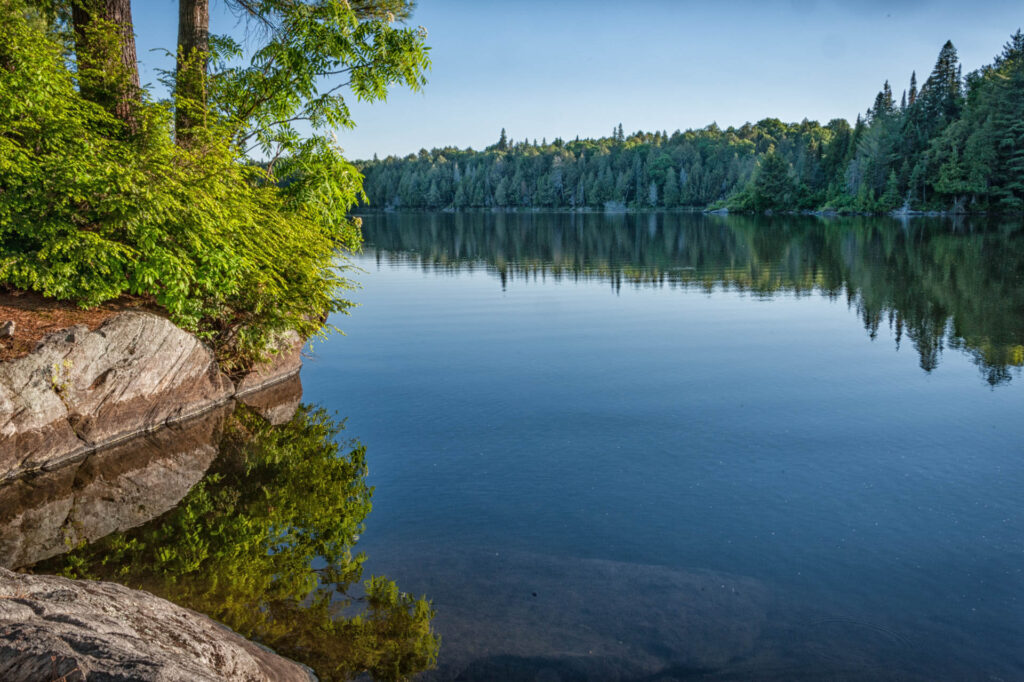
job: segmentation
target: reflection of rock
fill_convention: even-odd
[[[0,488],[0,564],[9,567],[25,565],[59,554],[82,541],[92,542],[112,532],[126,530],[146,522],[174,507],[202,477],[217,454],[217,444],[225,416],[231,408],[226,406],[198,417],[96,452],[80,462],[32,477],[16,480]]]
[[[751,652],[765,623],[769,599],[767,589],[755,579],[704,572],[687,572],[664,567],[503,552],[412,561],[406,573],[387,561],[385,571],[413,593],[426,592],[437,611],[433,626],[443,639],[438,670],[424,675],[424,679],[628,679],[675,670],[682,677],[717,667]],[[377,564],[382,554],[374,553]]]
[[[65,679],[154,680],[293,680],[307,682],[316,678],[306,668],[266,650],[204,616],[148,594],[111,583],[68,580],[60,577],[23,575],[0,569],[0,679],[10,682]]]
[[[83,541],[92,542],[114,532],[124,531],[147,522],[173,508],[203,476],[215,458],[224,420],[234,408],[233,401],[199,416],[94,452],[80,460],[55,469],[24,477],[0,485],[0,565],[9,568],[28,565],[59,554]],[[294,415],[301,398],[301,382],[297,374],[265,389],[249,393],[242,400],[274,425],[284,423]]]

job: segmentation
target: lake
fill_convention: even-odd
[[[442,646],[436,677],[468,679],[1023,679],[1024,650],[1024,233],[1019,226],[973,221],[722,217],[686,214],[368,214],[354,314],[333,321],[347,333],[317,345],[303,372],[306,399],[348,416],[347,430],[366,444],[375,505],[359,547],[370,557],[366,566],[433,600]]]
[[[961,220],[712,216],[697,214],[388,213],[364,216],[365,250],[352,260],[358,308],[331,321],[346,332],[315,344],[301,378],[250,402],[255,409],[213,414],[170,434],[149,436],[131,471],[119,453],[98,455],[78,474],[45,484],[78,499],[79,539],[142,523],[138,511],[152,508],[160,517],[41,567],[116,578],[195,607],[323,672],[367,653],[341,651],[339,635],[324,623],[357,603],[360,576],[387,575],[407,594],[432,600],[441,653],[427,680],[1024,680],[1024,230],[1020,224]],[[40,539],[49,526],[34,521],[0,534],[0,546],[45,558],[61,551],[68,529]],[[5,496],[39,505],[38,494],[16,490],[0,494],[0,510],[19,520],[46,517],[47,512],[16,512]],[[183,472],[143,505],[141,486]],[[366,557],[362,575],[346,551],[354,540]],[[131,495],[110,492],[118,478],[128,479]],[[389,636],[400,642],[414,630],[399,624]],[[131,511],[114,510],[121,498],[134,500]]]

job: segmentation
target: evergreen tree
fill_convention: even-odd
[[[676,171],[671,167],[666,170],[663,192],[663,200],[665,208],[673,208],[679,205],[680,197],[680,190]]]
[[[789,164],[782,155],[771,149],[762,160],[761,165],[751,187],[749,204],[751,209],[758,211],[786,209],[793,206],[795,189]]]
[[[915,72],[897,106],[887,80],[864,117],[860,114],[853,125],[839,118],[823,126],[814,121],[787,123],[771,118],[722,130],[718,125],[675,133],[636,131],[627,140],[622,124],[615,125],[611,137],[540,145],[500,143],[480,152],[449,148],[427,151],[405,159],[391,158],[362,164],[368,195],[379,205],[426,206],[432,182],[436,181],[442,205],[452,204],[461,185],[467,185],[457,206],[504,206],[599,207],[611,201],[639,208],[655,205],[705,207],[722,199],[733,209],[831,208],[841,210],[887,210],[909,199],[912,208],[943,209],[957,203],[979,209],[1024,210],[1024,37],[1018,31],[991,65],[960,79],[960,66],[952,43],[944,45],[924,86],[918,89]],[[480,169],[475,177],[461,172],[471,165]]]

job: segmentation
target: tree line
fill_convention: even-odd
[[[887,80],[869,109],[851,125],[846,119],[786,123],[774,118],[723,129],[714,124],[698,130],[625,133],[620,123],[609,136],[596,139],[512,141],[503,129],[497,142],[481,151],[451,147],[357,163],[364,176],[368,207],[387,209],[539,208],[582,209],[726,208],[739,211],[830,210],[841,212],[886,212],[895,210],[988,211],[1019,212],[1024,209],[1024,34],[1015,32],[992,63],[964,76],[954,44],[943,44],[933,69],[919,88],[915,71],[898,100]]]

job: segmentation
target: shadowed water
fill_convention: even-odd
[[[365,217],[367,248],[355,262],[365,269],[353,317],[335,320],[348,334],[318,345],[304,372],[307,398],[349,416],[349,428],[367,443],[375,509],[361,542],[369,567],[434,600],[442,646],[437,679],[1019,679],[1024,677],[1024,516],[1019,499],[1024,480],[1024,234],[1019,225],[875,220],[759,219],[684,215],[388,214]]]

